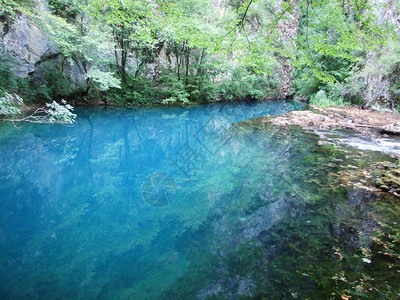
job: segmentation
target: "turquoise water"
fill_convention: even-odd
[[[41,124],[21,124],[15,129],[12,124],[0,124],[0,294],[1,299],[233,299],[259,298],[276,299],[334,298],[366,292],[385,298],[395,297],[399,290],[399,257],[381,254],[378,241],[397,234],[398,207],[389,196],[378,196],[368,191],[339,186],[336,176],[344,165],[354,164],[356,168],[373,160],[391,159],[383,154],[372,152],[363,157],[357,152],[330,145],[320,145],[318,137],[299,130],[235,123],[268,114],[280,114],[303,106],[295,102],[270,101],[250,103],[218,104],[187,108],[77,109],[78,121],[72,126]],[[398,241],[390,239],[395,251]]]

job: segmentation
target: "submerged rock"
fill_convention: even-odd
[[[202,300],[211,297],[215,297],[220,293],[223,291],[221,284],[217,283],[210,285],[201,290],[197,293],[197,298]]]
[[[267,206],[261,208],[251,215],[247,217],[247,219],[241,235],[242,239],[240,240],[248,240],[253,239],[259,236],[263,232],[270,228],[279,221],[281,220],[284,215],[283,212],[285,212],[287,208],[288,204],[284,197],[275,202]]]
[[[228,277],[221,278],[218,282],[209,285],[200,290],[197,294],[197,298],[203,300],[212,298],[216,298],[233,299],[253,297],[253,292],[257,286],[250,277],[240,277],[242,276],[229,277],[228,274],[223,274]]]

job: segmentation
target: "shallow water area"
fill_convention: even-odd
[[[75,125],[23,124],[17,129],[11,124],[0,124],[0,281],[0,299],[216,299],[260,298],[275,299],[339,299],[343,296],[394,298],[400,291],[400,233],[399,201],[390,194],[374,194],[366,190],[342,187],[335,175],[350,164],[360,169],[376,161],[393,160],[388,154],[365,150],[361,160],[357,149],[321,143],[318,135],[307,133],[299,128],[285,129],[269,126],[235,124],[241,121],[303,108],[301,103],[280,101],[265,102],[217,104],[185,108],[145,108],[123,109],[86,108],[77,110],[78,118]]]
[[[355,132],[351,130],[334,130],[320,129],[310,130],[319,136],[326,142],[338,145],[343,145],[361,150],[365,150],[385,153],[386,154],[396,156],[400,156],[400,136],[383,136],[377,133],[366,136]]]

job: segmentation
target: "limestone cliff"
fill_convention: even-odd
[[[296,50],[296,38],[298,34],[299,28],[299,10],[297,6],[297,0],[291,2],[291,5],[287,11],[283,11],[282,6],[282,2],[285,0],[276,0],[277,13],[283,17],[278,21],[277,28],[281,35],[279,41],[285,49],[293,54]],[[294,67],[288,58],[282,56],[278,58],[280,65],[278,69],[279,87],[279,97],[283,99],[289,98],[293,93],[292,89],[292,85],[294,73]]]
[[[361,74],[358,78],[365,86],[361,96],[366,100],[368,106],[389,106],[393,108],[395,100],[390,88],[399,79],[394,72],[397,70],[388,70],[387,65],[394,62],[386,62],[380,58],[383,56],[393,51],[394,43],[390,43],[379,53],[370,53]],[[393,26],[399,39],[400,37],[400,29],[399,25],[400,21],[400,11],[397,0],[373,0],[372,3],[375,9],[377,20],[382,24],[386,22]]]
[[[31,73],[35,71],[36,64],[45,57],[56,53],[56,48],[54,44],[50,42],[41,29],[34,23],[32,19],[22,14],[18,14],[14,20],[10,19],[6,20],[6,24],[2,23],[2,36],[0,48],[5,54],[11,56],[15,62],[13,71],[17,76],[25,78]],[[37,9],[43,11],[47,10],[46,3],[39,0],[35,0],[35,5]]]

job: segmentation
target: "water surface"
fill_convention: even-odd
[[[232,125],[237,122],[269,114],[279,114],[303,106],[294,102],[271,101],[239,104],[219,104],[188,108],[78,109],[78,121],[71,126],[41,124],[21,124],[19,129],[9,124],[0,124],[0,299],[227,299],[250,298],[286,299],[295,298],[339,298],[343,295],[368,295],[391,298],[399,292],[399,258],[395,255],[399,241],[391,237],[398,235],[399,205],[390,197],[342,186],[337,176],[345,167],[360,168],[376,160],[392,160],[384,154],[367,151],[363,154],[331,145],[321,145],[318,137],[295,128],[285,129],[255,125]],[[387,247],[395,254],[388,256]]]

